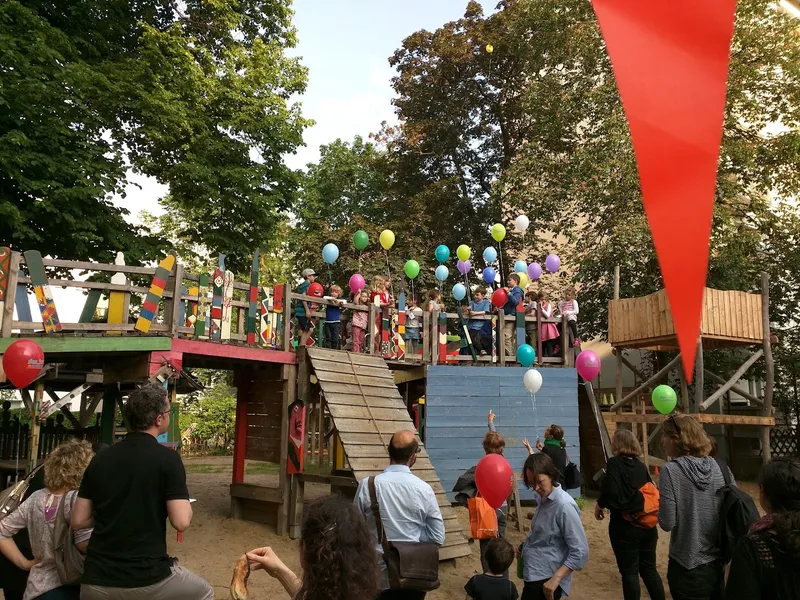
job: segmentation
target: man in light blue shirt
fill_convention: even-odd
[[[410,431],[401,431],[394,434],[389,445],[390,464],[383,472],[375,477],[375,485],[382,524],[387,540],[393,542],[433,542],[441,546],[444,542],[445,530],[442,516],[434,493],[430,485],[411,473],[411,468],[415,462],[420,448],[414,433]],[[422,600],[426,593],[406,590],[390,590],[386,566],[382,559],[383,549],[377,535],[375,519],[372,513],[368,482],[366,477],[359,484],[354,503],[366,520],[366,524],[375,542],[383,578],[381,600]]]

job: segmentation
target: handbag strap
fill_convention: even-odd
[[[383,548],[385,554],[387,551],[387,542],[383,528],[380,513],[375,482],[375,476],[368,477],[368,483],[371,505],[371,510],[375,520],[377,537]]]

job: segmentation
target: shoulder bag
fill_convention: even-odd
[[[61,498],[56,515],[53,534],[54,542],[54,554],[56,569],[60,580],[63,585],[75,584],[79,582],[83,573],[84,561],[83,555],[75,545],[74,532],[65,514],[65,505],[70,499],[70,492],[66,492]],[[73,509],[77,492],[74,492],[72,497]]]

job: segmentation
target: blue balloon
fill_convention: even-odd
[[[435,276],[438,281],[443,282],[448,278],[449,274],[449,269],[443,265],[439,265],[435,271]]]
[[[516,357],[521,366],[526,367],[531,367],[535,359],[536,355],[534,348],[528,344],[523,344],[518,347]]]
[[[457,283],[453,288],[452,293],[453,297],[459,302],[463,300],[466,296],[466,288],[462,283]]]
[[[339,255],[339,250],[337,246],[332,243],[328,243],[323,247],[322,254],[323,260],[328,264],[332,264],[338,259]]]
[[[445,245],[439,245],[435,251],[435,257],[439,263],[443,263],[448,260],[450,256],[450,252],[449,248]]]
[[[482,277],[485,282],[490,285],[494,283],[496,278],[496,272],[494,268],[490,267],[486,267],[483,271]]]
[[[527,264],[525,261],[521,260],[517,260],[514,265],[514,272],[517,273],[527,273]]]
[[[483,257],[486,263],[494,263],[497,259],[497,251],[494,247],[486,247],[483,253]]]

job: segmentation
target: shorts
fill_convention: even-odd
[[[408,340],[416,340],[416,341],[420,340],[420,329],[415,327],[413,328],[406,328],[406,332],[405,339]]]
[[[300,330],[306,332],[310,331],[313,326],[313,320],[305,316],[296,316]]]

